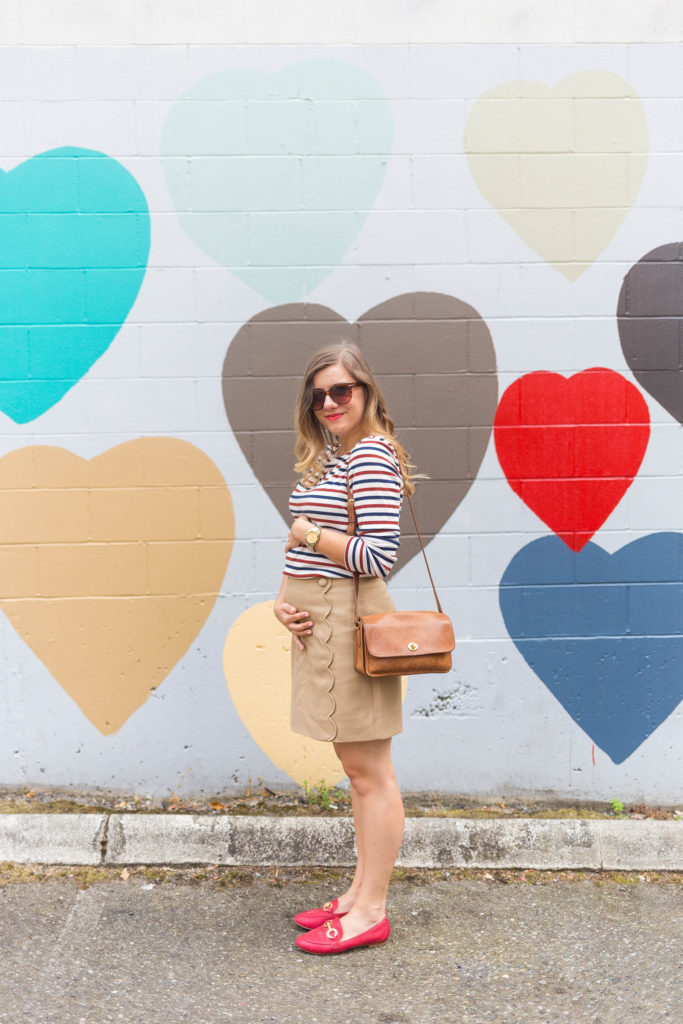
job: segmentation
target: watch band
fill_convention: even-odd
[[[320,538],[321,532],[321,528],[315,524],[311,524],[306,531],[305,540],[306,547],[310,550],[315,550]]]

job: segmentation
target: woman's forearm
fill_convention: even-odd
[[[341,566],[345,566],[345,551],[349,537],[345,533],[326,527],[322,527],[315,550]],[[299,516],[292,523],[286,545],[286,551],[296,547],[304,547],[306,534],[312,522],[308,517]]]
[[[374,538],[364,535],[350,536],[332,528],[322,527],[315,550],[340,566],[367,575],[386,576],[395,561],[399,538]],[[310,526],[311,520],[304,516],[294,519],[287,542],[286,551],[296,547],[304,547],[306,534]]]
[[[319,540],[316,546],[316,550],[341,566],[346,566],[345,553],[348,541],[348,537],[345,533],[329,528],[322,528]]]

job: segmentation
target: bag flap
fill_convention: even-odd
[[[413,656],[436,654],[452,651],[456,645],[452,624],[448,616],[442,613],[430,611],[399,611],[362,617],[366,648],[371,655],[379,658]]]

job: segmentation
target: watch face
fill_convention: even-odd
[[[317,543],[319,539],[320,533],[319,529],[314,528],[308,530],[305,535],[306,545],[310,548],[314,548]]]

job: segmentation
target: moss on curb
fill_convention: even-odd
[[[126,867],[23,864],[0,862],[0,886],[70,880],[77,889],[87,889],[96,884],[118,882],[140,887],[144,885],[195,885],[204,884],[219,888],[232,888],[256,885],[279,888],[291,884],[324,885],[331,889],[341,880],[350,882],[351,872],[343,868],[299,867],[229,867],[218,865],[187,867],[145,865]],[[488,884],[513,884],[542,885],[564,883],[590,882],[598,886],[616,885],[633,887],[644,884],[683,885],[683,872],[663,872],[555,871],[499,869],[423,869],[396,867],[391,882],[417,886],[435,883],[480,882]]]
[[[262,787],[257,794],[223,795],[198,799],[184,799],[174,794],[161,800],[134,795],[78,793],[46,789],[0,790],[0,814],[55,813],[93,814],[126,813],[209,814],[336,817],[350,815],[351,809],[348,791],[336,789],[330,792],[334,800],[320,801],[316,799],[317,787],[313,787],[305,793],[278,792]],[[447,794],[423,793],[405,793],[404,798],[406,817],[495,818],[586,819],[651,818],[670,821],[678,816],[675,808],[632,805],[620,814],[615,813],[608,803],[575,803],[565,800],[499,800],[486,802]]]

